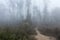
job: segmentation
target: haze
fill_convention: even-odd
[[[26,19],[27,14],[26,11],[27,7],[26,6],[26,0],[10,0],[12,1],[8,0],[0,0],[0,21],[3,22],[13,22],[11,23],[16,22],[18,22],[23,19]],[[60,8],[60,0],[45,0],[47,7],[48,14],[43,13],[45,5],[44,2],[44,0],[31,0],[30,11],[32,16],[32,20],[34,16],[36,20],[36,18],[37,18],[36,22],[38,19],[38,21],[43,20],[44,16],[45,15],[43,14],[48,15],[50,21],[53,15],[52,13],[51,13],[53,9],[58,8]],[[38,13],[33,13],[34,10],[33,9],[34,7],[38,7],[36,8],[40,11],[41,19],[39,20]],[[20,8],[20,9],[19,10],[19,8]],[[56,14],[56,16],[57,16],[57,15]],[[22,19],[22,17],[23,17],[23,18]]]

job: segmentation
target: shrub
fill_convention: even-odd
[[[9,26],[3,27],[5,28],[0,28],[0,40],[35,40],[35,38],[30,35],[32,35],[36,34],[35,30],[33,29],[32,28],[29,24],[23,23],[18,27],[12,28]]]

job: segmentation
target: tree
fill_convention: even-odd
[[[31,4],[30,6],[31,2],[31,0],[26,0],[26,5],[27,9],[26,14],[27,12],[26,21],[30,24],[32,24],[31,15],[30,8]]]
[[[41,21],[41,16],[40,11],[35,5],[33,8],[33,14],[34,12],[33,18],[33,22],[34,22],[38,25],[40,25]]]
[[[53,20],[54,18],[53,23],[57,23],[55,24],[58,25],[60,24],[60,18],[59,20],[60,14],[60,8],[55,8],[54,10],[53,8],[52,14]],[[58,15],[58,16],[57,17],[57,15]]]
[[[11,26],[12,24],[16,25],[21,23],[24,18],[23,15],[23,7],[24,1],[22,0],[17,0],[19,1],[15,0],[9,0],[9,8],[10,20],[11,18],[10,22]]]
[[[43,24],[47,24],[48,22],[48,9],[47,11],[48,6],[46,0],[42,0],[44,1],[44,6],[45,4],[44,9],[43,14],[44,12]]]

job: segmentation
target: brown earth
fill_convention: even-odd
[[[51,37],[43,35],[36,29],[38,28],[35,29],[37,33],[37,35],[35,35],[35,38],[38,40],[57,40],[53,37]]]

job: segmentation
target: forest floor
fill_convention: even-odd
[[[55,40],[55,38],[43,35],[39,32],[37,28],[35,28],[35,29],[37,33],[37,35],[35,35],[35,38],[38,40]]]

